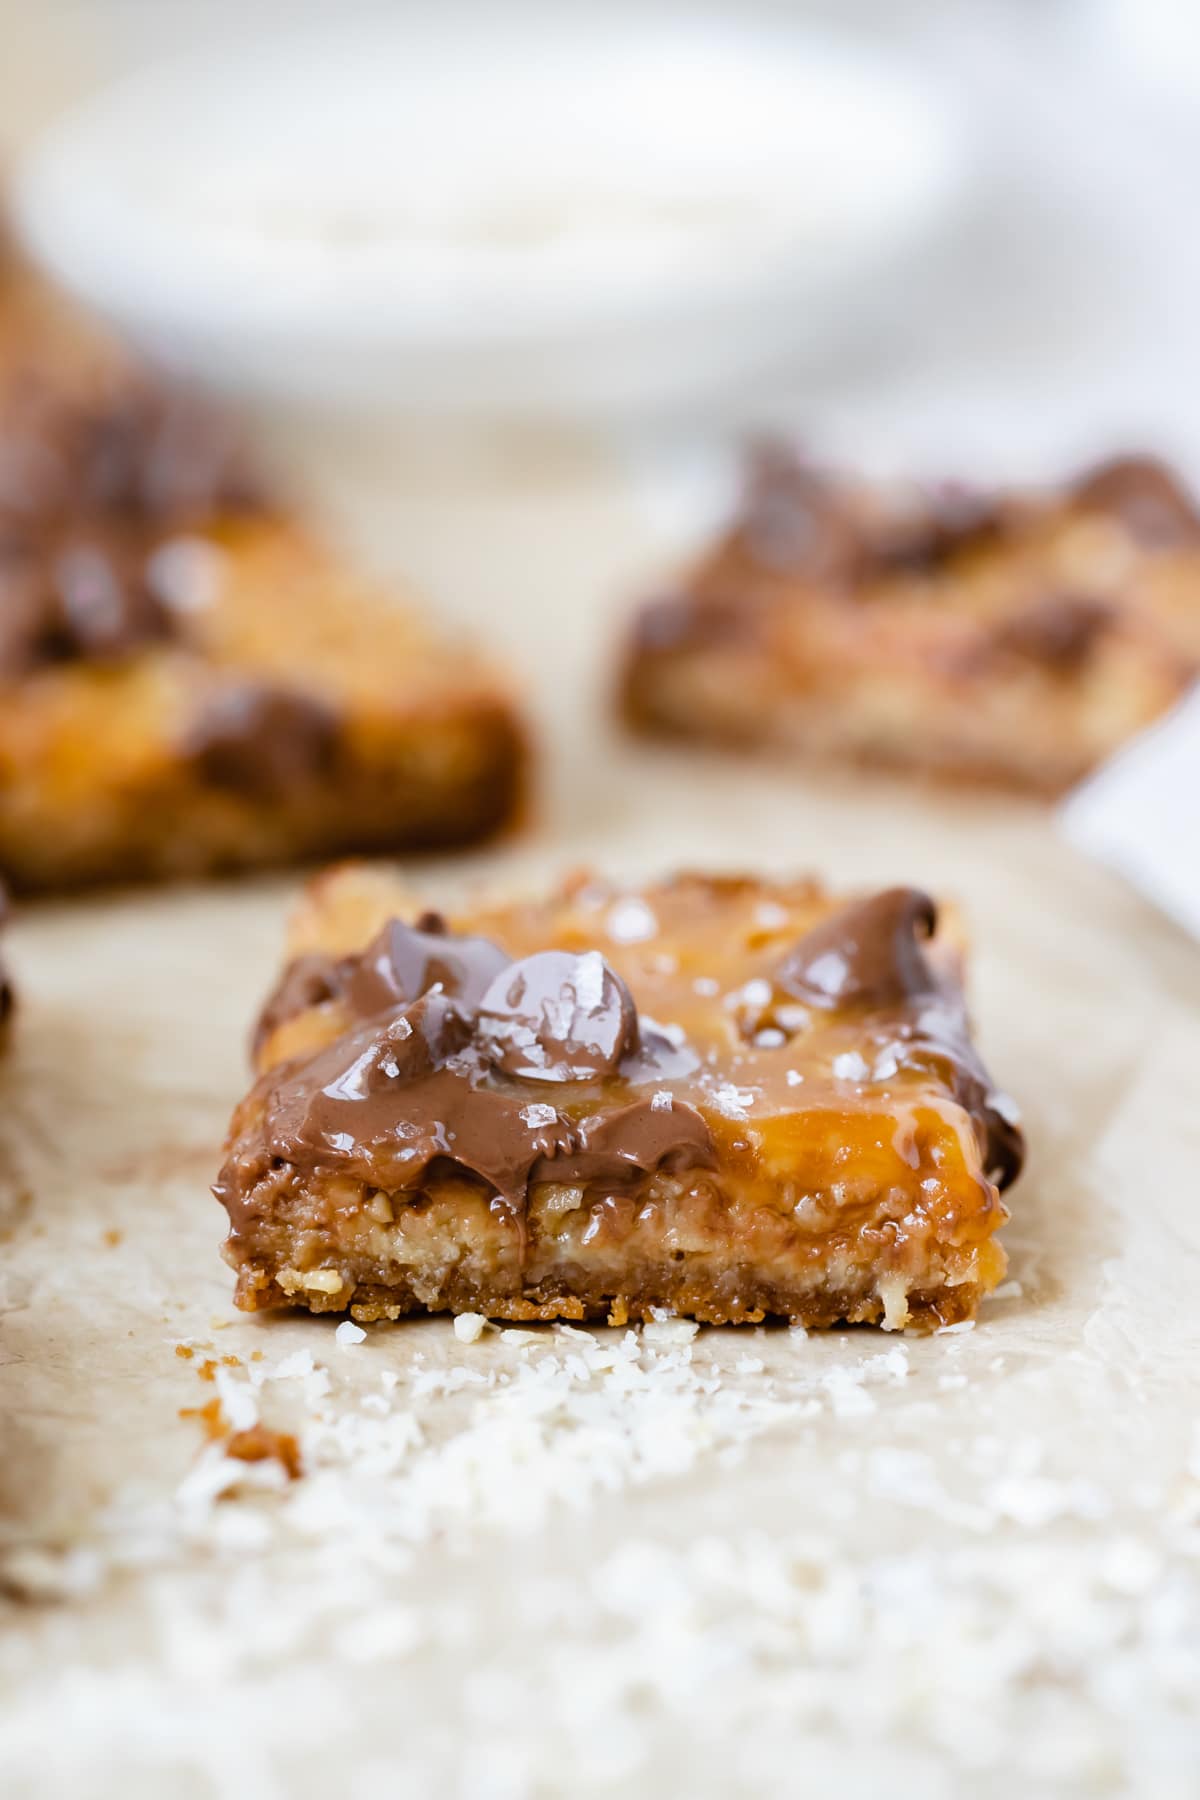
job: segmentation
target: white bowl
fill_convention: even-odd
[[[961,187],[963,157],[954,122],[937,94],[885,54],[803,29],[639,12],[620,18],[522,6],[444,15],[430,24],[377,17],[154,67],[83,104],[36,144],[15,173],[16,223],[35,258],[148,352],[221,389],[375,411],[592,420],[658,413],[738,382],[782,352],[818,349],[885,269],[941,220]]]

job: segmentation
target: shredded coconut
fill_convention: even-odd
[[[459,1342],[470,1344],[477,1342],[483,1335],[487,1324],[486,1317],[477,1313],[461,1313],[454,1318],[454,1333]]]

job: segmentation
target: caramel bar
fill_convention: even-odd
[[[10,385],[0,413],[0,872],[22,889],[68,888],[95,882],[190,875],[346,852],[462,843],[502,827],[519,805],[527,756],[509,695],[486,664],[434,634],[416,611],[350,571],[272,499],[225,422],[192,400],[120,369],[79,395],[37,378]]]
[[[978,493],[959,486],[891,491],[833,478],[784,449],[758,456],[734,526],[676,590],[641,609],[627,649],[621,695],[627,719],[646,730],[1010,784],[1053,794],[1070,785],[1175,702],[1190,686],[1200,665],[1200,514],[1175,475],[1155,461],[1130,457],[1094,470],[1061,492],[1031,495]]]
[[[686,875],[635,891],[579,876],[545,899],[446,915],[420,910],[393,876],[348,867],[318,880],[293,931],[288,965],[260,1020],[255,1041],[256,1083],[235,1115],[216,1192],[231,1220],[226,1257],[237,1273],[237,1303],[249,1312],[292,1305],[374,1320],[420,1311],[476,1311],[498,1319],[646,1319],[661,1309],[715,1323],[780,1317],[811,1327],[848,1321],[928,1328],[969,1318],[1006,1267],[995,1233],[1008,1215],[999,1194],[1019,1173],[1024,1146],[1009,1103],[994,1091],[969,1036],[960,981],[961,941],[955,920],[914,889],[836,899],[815,882]]]

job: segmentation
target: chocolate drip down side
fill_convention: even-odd
[[[932,898],[916,889],[895,888],[841,909],[815,927],[788,952],[776,972],[776,983],[785,995],[809,1007],[882,1011],[892,1015],[891,1051],[897,1066],[932,1067],[946,1079],[961,1106],[980,1122],[986,1141],[985,1170],[1002,1190],[1016,1179],[1024,1163],[1024,1138],[993,1086],[972,1041],[960,990],[940,977],[925,950],[937,930],[937,912]]]

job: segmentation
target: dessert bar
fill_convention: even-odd
[[[1021,1169],[1023,1145],[1010,1102],[994,1091],[969,1035],[961,985],[962,941],[954,918],[912,888],[837,898],[816,883],[691,874],[632,890],[580,874],[544,900],[479,906],[449,915],[422,909],[393,875],[347,866],[316,881],[292,933],[289,960],[255,1033],[256,1083],[235,1115],[216,1192],[228,1212],[238,1305],[250,1311],[293,1305],[373,1320],[423,1310],[477,1311],[497,1319],[648,1319],[663,1310],[718,1323],[781,1317],[810,1327],[857,1321],[929,1328],[969,1318],[1006,1267],[995,1234],[1007,1215],[1001,1194]]]
[[[522,732],[506,689],[483,661],[434,632],[417,611],[348,569],[272,499],[225,421],[194,400],[124,369],[113,369],[77,393],[33,376],[8,387],[0,411],[0,872],[18,889],[68,888],[90,883],[190,875],[348,852],[458,844],[503,826],[519,807],[526,758]]]
[[[1114,461],[1053,494],[981,493],[957,486],[889,491],[834,478],[785,449],[758,455],[735,524],[678,587],[640,610],[627,649],[621,688],[625,715],[639,729],[998,782],[1051,793],[1063,790],[1174,703],[1190,686],[1200,665],[1200,514],[1179,480],[1161,464],[1140,457]]]

